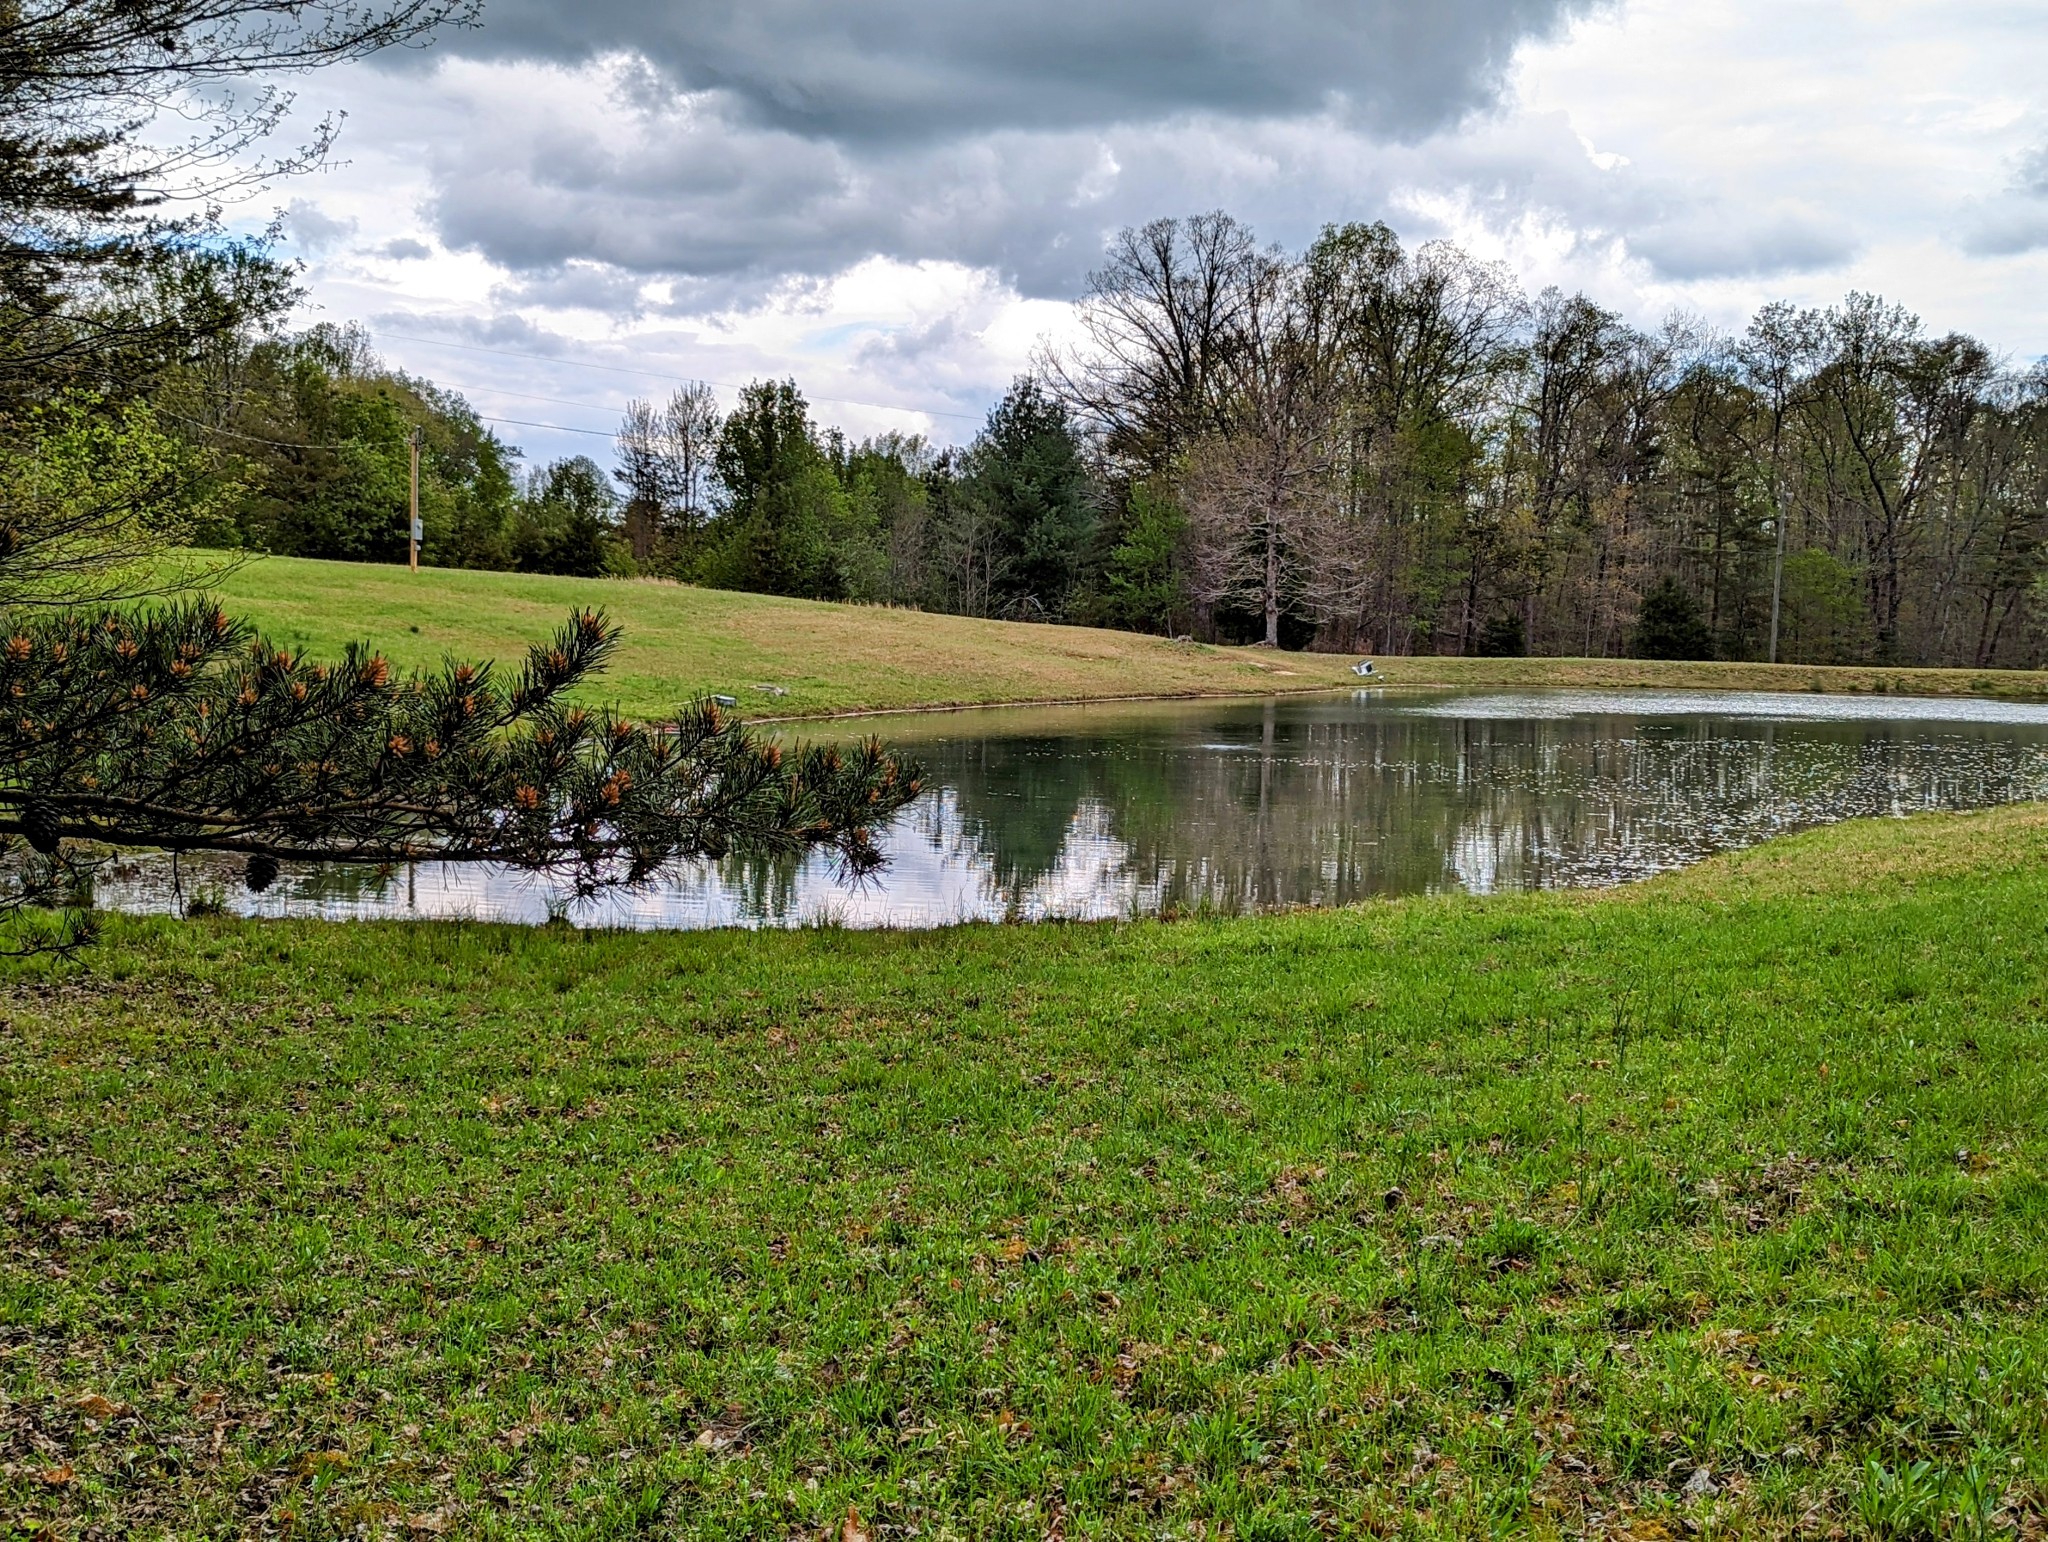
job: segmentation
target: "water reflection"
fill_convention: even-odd
[[[2048,708],[1976,701],[1657,693],[1500,692],[1401,698],[1377,692],[1338,698],[983,712],[900,722],[884,730],[925,759],[931,790],[884,839],[891,865],[876,883],[848,889],[826,859],[686,865],[647,890],[571,905],[523,875],[429,864],[386,878],[347,869],[292,873],[265,897],[249,896],[228,870],[186,862],[185,886],[215,883],[229,908],[255,915],[433,916],[670,928],[821,923],[927,926],[972,919],[1121,916],[1200,908],[1232,911],[1457,889],[1479,892],[1608,884],[1639,878],[1789,830],[1831,820],[2048,797]],[[173,904],[167,861],[128,862],[101,881],[101,904],[158,910]]]

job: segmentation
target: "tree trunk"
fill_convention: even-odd
[[[1265,622],[1265,644],[1276,649],[1279,645],[1278,627],[1279,615],[1279,557],[1277,521],[1269,516],[1265,531],[1265,557],[1263,587]]]

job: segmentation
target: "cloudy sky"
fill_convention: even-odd
[[[1107,232],[1161,215],[1228,208],[1269,240],[1299,247],[1327,221],[1385,219],[1412,242],[1447,237],[1511,265],[1529,287],[1576,286],[1645,324],[1677,309],[1732,327],[1767,297],[1825,304],[1858,287],[1907,303],[1935,330],[1970,329],[2019,361],[2048,354],[2048,18],[2037,0],[1099,0],[577,0],[488,0],[483,26],[428,49],[304,81],[301,112],[347,111],[338,164],[240,212],[258,226],[283,204],[291,251],[308,263],[313,319],[363,320],[387,360],[460,389],[533,458],[603,450],[624,400],[693,377],[729,388],[762,375],[795,375],[824,418],[859,434],[892,427],[963,440],[1041,338],[1058,338]]]

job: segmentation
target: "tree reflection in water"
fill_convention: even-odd
[[[931,790],[885,839],[892,864],[877,883],[848,889],[823,860],[705,864],[677,869],[648,890],[569,908],[574,922],[661,927],[817,923],[930,925],[975,918],[1087,917],[1339,904],[1382,895],[1600,885],[1636,879],[1792,829],[1832,820],[2048,797],[2048,708],[1977,702],[1530,692],[1398,699],[1387,695],[978,712],[905,722],[896,733],[926,763]],[[426,866],[391,878],[343,870],[297,873],[259,901],[224,876],[219,889],[232,907],[259,914],[446,915],[544,921],[559,902],[519,874]],[[100,902],[126,908],[170,907],[167,863],[131,862],[101,881]],[[204,869],[186,863],[186,884],[207,883]]]

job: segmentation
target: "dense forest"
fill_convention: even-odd
[[[1930,334],[1909,311],[1859,293],[1824,311],[1769,305],[1734,337],[1679,318],[1646,332],[1579,295],[1524,293],[1507,272],[1443,243],[1407,249],[1385,225],[1332,227],[1300,255],[1260,246],[1238,221],[1219,214],[1158,222],[1117,236],[1080,304],[1080,345],[1043,355],[964,448],[893,435],[856,443],[817,424],[795,382],[756,382],[727,413],[703,385],[629,407],[608,468],[584,456],[526,470],[460,397],[383,366],[354,328],[286,332],[290,281],[255,251],[192,253],[154,280],[182,305],[233,309],[241,322],[154,372],[140,398],[158,430],[211,469],[197,536],[213,544],[372,561],[404,560],[409,439],[422,436],[425,561],[576,574],[657,574],[721,587],[1336,650],[2033,666],[2048,653],[2048,369],[2013,369],[1975,338]]]

